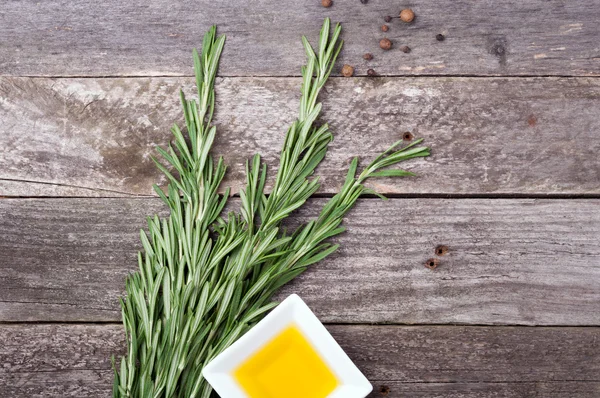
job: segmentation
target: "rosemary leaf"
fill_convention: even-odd
[[[322,160],[333,137],[328,125],[316,123],[322,107],[317,101],[342,47],[340,24],[331,31],[330,20],[326,19],[320,32],[318,50],[314,51],[305,36],[302,41],[308,60],[302,71],[301,97],[298,118],[289,127],[280,156],[280,162],[271,193],[265,194],[267,169],[257,154],[246,165],[246,187],[240,192],[241,208],[239,213],[222,214],[229,195],[229,188],[223,196],[218,194],[226,169],[222,157],[215,162],[210,153],[217,131],[211,123],[215,104],[214,84],[219,60],[225,41],[224,36],[217,36],[214,25],[204,36],[201,53],[193,52],[198,99],[188,99],[180,94],[186,128],[172,127],[174,144],[157,150],[163,161],[154,160],[169,181],[165,192],[155,185],[155,191],[170,210],[169,216],[160,220],[158,216],[148,219],[148,229],[140,234],[143,251],[138,254],[139,271],[129,276],[126,282],[126,297],[121,304],[128,351],[118,368],[113,358],[115,373],[113,393],[114,398],[135,397],[173,398],[211,397],[212,389],[201,376],[202,367],[241,336],[275,306],[272,297],[277,290],[312,265],[333,253],[339,247],[326,241],[346,230],[341,225],[343,218],[362,194],[377,194],[362,184],[370,177],[408,176],[414,173],[388,167],[405,160],[429,155],[429,148],[416,146],[420,141],[399,149],[401,140],[381,154],[357,176],[358,159],[353,159],[342,189],[324,205],[319,216],[289,234],[282,228],[282,223],[295,210],[301,207],[319,188],[318,178],[311,177]]]

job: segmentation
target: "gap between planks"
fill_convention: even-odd
[[[429,75],[425,74],[379,74],[374,77],[363,75],[355,75],[349,78],[364,78],[368,79],[385,78],[426,78],[430,79],[451,78],[490,79],[504,78],[519,79],[538,78],[559,79],[572,78],[574,79],[579,78],[600,79],[600,75],[503,75],[499,74],[493,75],[463,74]],[[195,78],[194,74],[157,74],[129,75],[125,74],[105,75],[36,75],[20,75],[0,74],[0,78],[19,78],[42,79],[115,79],[119,78],[136,79],[159,78]],[[225,76],[217,75],[218,79],[258,78],[299,79],[303,77],[300,75],[285,75],[281,76],[275,75],[262,75],[240,74],[238,75],[227,75]],[[348,79],[348,77],[336,76],[332,76],[327,80]]]
[[[359,323],[323,322],[323,325],[335,327],[336,326],[359,326],[377,328],[393,327],[412,328],[421,328],[425,327],[438,328],[457,328],[461,327],[478,328],[515,328],[532,329],[557,328],[555,329],[565,328],[598,329],[600,326],[592,324],[588,325],[571,325],[567,324],[539,325],[527,325],[514,323],[494,324],[448,323],[450,324],[436,323],[402,323],[398,322],[390,323],[369,323],[365,322]],[[79,326],[121,326],[122,322],[110,321],[0,321],[0,327],[5,326],[50,326],[52,325]]]
[[[577,194],[569,193],[550,193],[544,194],[512,193],[463,193],[385,193],[384,195],[388,200],[397,199],[540,199],[563,200],[588,199],[600,199],[600,194],[584,193]],[[60,196],[34,196],[12,195],[2,195],[0,199],[46,199],[50,200],[69,199],[89,199],[89,196],[66,195]],[[121,199],[125,198],[132,199],[155,199],[159,197],[157,196],[129,193],[123,193],[123,196],[94,196],[93,199]],[[311,199],[327,199],[331,198],[336,194],[324,192],[311,195]],[[370,194],[365,194],[360,196],[360,200],[383,200],[377,196]],[[239,194],[237,192],[229,197],[233,198],[239,198]],[[69,186],[75,188],[85,189],[85,187]],[[93,191],[108,191],[106,190],[98,190],[89,188]],[[17,182],[27,182],[29,181],[11,180]],[[50,184],[57,185],[63,186],[62,184]]]

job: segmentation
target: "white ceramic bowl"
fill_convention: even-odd
[[[372,390],[372,386],[366,378],[354,364],[318,319],[300,297],[294,294],[287,298],[262,320],[237,341],[210,362],[203,370],[203,375],[221,398],[249,398],[233,376],[233,372],[247,359],[293,323],[297,327],[338,379],[340,385],[326,398],[365,398]]]

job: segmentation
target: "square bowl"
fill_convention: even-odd
[[[325,398],[365,398],[372,390],[372,386],[310,309],[298,295],[293,294],[288,297],[250,330],[244,335],[210,362],[203,370],[202,374],[221,398],[249,398],[234,377],[234,371],[248,359],[285,330],[291,326],[295,326],[337,379],[339,385]]]

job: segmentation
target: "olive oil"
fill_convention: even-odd
[[[339,381],[295,324],[285,329],[234,370],[234,377],[250,398],[325,398],[338,387]]]

